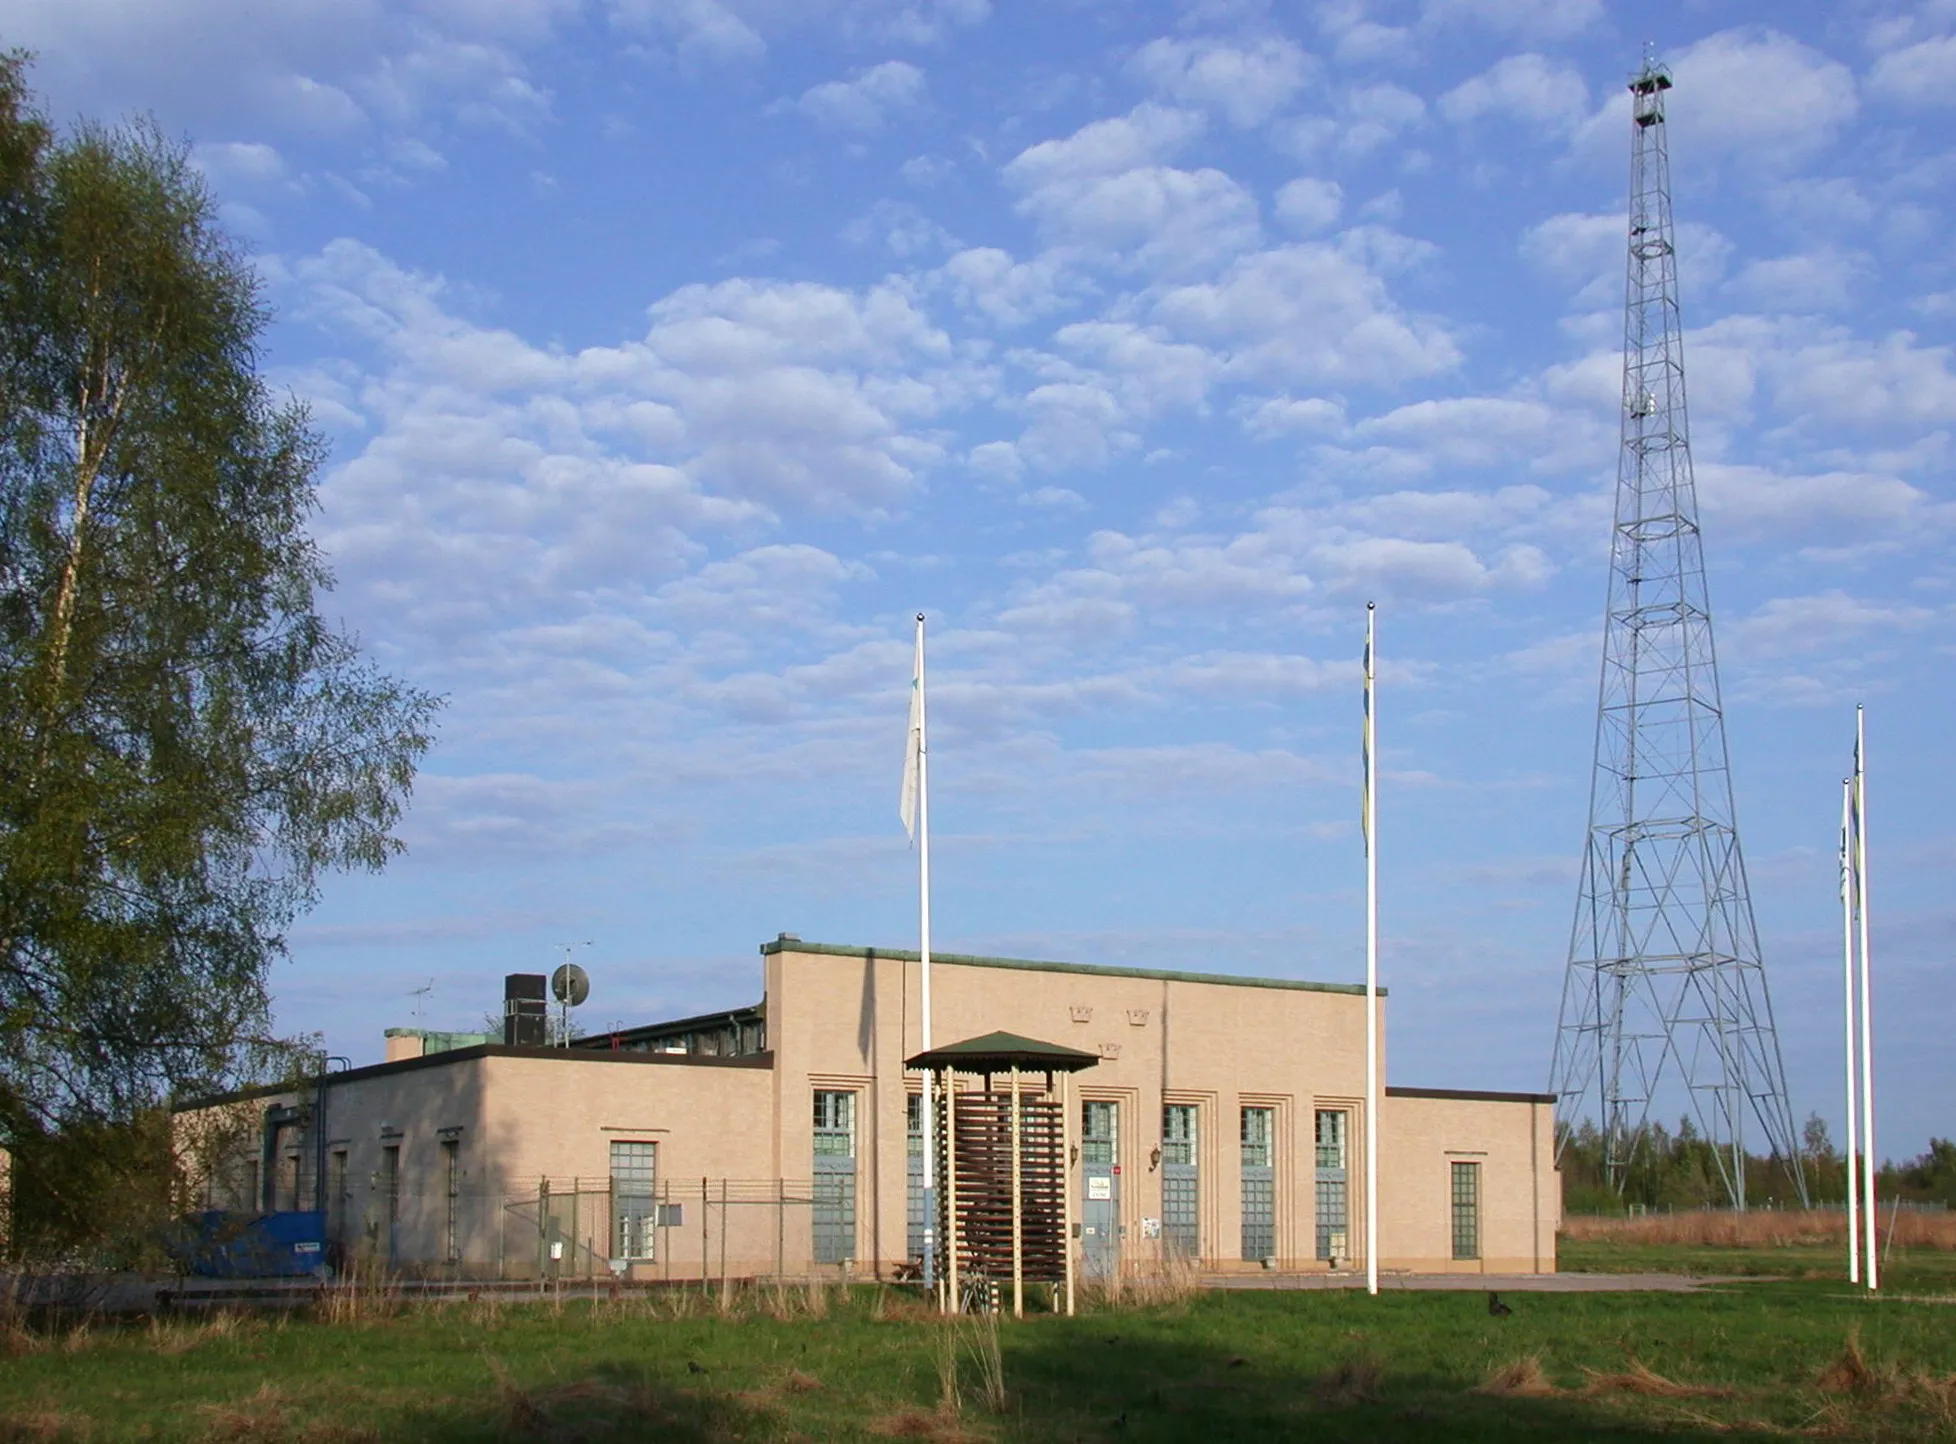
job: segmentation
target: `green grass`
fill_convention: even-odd
[[[969,1323],[953,1339],[963,1408],[955,1417],[940,1409],[947,1328],[866,1289],[812,1317],[802,1296],[748,1297],[722,1318],[689,1296],[563,1306],[424,1305],[370,1323],[330,1324],[301,1319],[91,1329],[77,1336],[13,1334],[13,1354],[0,1365],[0,1440],[722,1440],[842,1440],[898,1437],[1011,1441],[1446,1440],[1690,1439],[1814,1429],[1845,1439],[1956,1439],[1956,1307],[1921,1296],[1870,1301],[1830,1282],[1755,1282],[1697,1294],[1511,1295],[1512,1317],[1490,1318],[1480,1293],[1241,1292],[1196,1295],[1149,1307],[1000,1324],[1005,1410],[985,1408],[980,1383],[983,1328]],[[1558,1392],[1542,1397],[1493,1397],[1472,1392],[1494,1369],[1535,1355]],[[1708,1392],[1672,1397],[1597,1388],[1593,1372],[1624,1374],[1636,1364]],[[1857,1389],[1821,1389],[1819,1379],[1856,1333],[1870,1367]]]
[[[1625,1273],[1654,1272],[1726,1276],[1831,1279],[1846,1285],[1845,1246],[1791,1245],[1776,1247],[1732,1247],[1677,1244],[1643,1244],[1562,1238],[1558,1244],[1558,1265],[1563,1271]],[[1891,1291],[1956,1290],[1956,1251],[1921,1248],[1892,1250],[1879,1273],[1884,1286]]]

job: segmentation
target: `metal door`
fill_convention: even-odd
[[[1118,1272],[1120,1257],[1120,1181],[1118,1159],[1118,1103],[1092,1100],[1082,1104],[1081,1155],[1083,1181],[1082,1224],[1083,1274],[1089,1278],[1111,1278]]]

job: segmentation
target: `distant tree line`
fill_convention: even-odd
[[[1586,1214],[1617,1213],[1633,1207],[1670,1210],[1726,1207],[1729,1202],[1723,1172],[1713,1146],[1686,1117],[1674,1131],[1659,1123],[1647,1124],[1630,1137],[1620,1190],[1612,1186],[1607,1172],[1604,1134],[1592,1120],[1562,1127],[1560,1161],[1566,1212]],[[1877,1173],[1877,1197],[1956,1207],[1956,1141],[1932,1138],[1927,1152],[1910,1160],[1883,1163]],[[1820,1207],[1838,1204],[1846,1198],[1848,1161],[1834,1143],[1825,1120],[1817,1114],[1809,1116],[1802,1132],[1803,1165],[1809,1198]],[[1744,1160],[1746,1199],[1752,1207],[1797,1207],[1800,1201],[1789,1166],[1777,1156],[1747,1155]]]

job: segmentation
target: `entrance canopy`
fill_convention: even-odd
[[[1095,1066],[1099,1062],[1098,1054],[1001,1031],[976,1037],[919,1054],[905,1061],[908,1069],[929,1072],[944,1070],[989,1076],[1010,1072],[1071,1073]]]

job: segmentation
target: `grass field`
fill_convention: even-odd
[[[1696,1439],[1797,1433],[1855,1440],[1956,1439],[1956,1306],[1931,1276],[1898,1269],[1898,1291],[1877,1303],[1821,1280],[1761,1281],[1698,1294],[1511,1294],[1512,1317],[1492,1318],[1480,1293],[1196,1293],[1064,1319],[942,1325],[895,1291],[752,1292],[725,1316],[696,1294],[634,1295],[616,1303],[503,1306],[487,1301],[370,1309],[350,1321],[221,1317],[36,1334],[15,1327],[0,1372],[0,1440],[828,1440],[910,1438],[946,1441]]]

